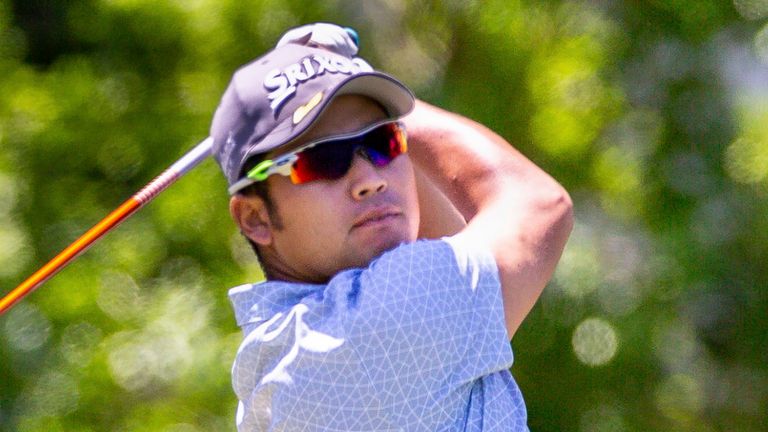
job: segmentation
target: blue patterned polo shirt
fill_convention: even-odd
[[[404,244],[382,255],[365,268],[347,270],[336,275],[327,285],[304,284],[273,281],[233,288],[228,292],[244,336],[232,369],[233,386],[239,400],[236,421],[240,431],[527,431],[525,405],[520,391],[509,371],[514,358],[505,328],[498,270],[489,251],[473,249],[459,236]]]

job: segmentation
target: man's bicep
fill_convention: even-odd
[[[565,193],[561,198],[555,198],[548,202],[544,202],[541,209],[532,208],[522,209],[518,200],[512,197],[502,200],[478,213],[460,234],[468,242],[488,249],[497,263],[502,292],[506,325],[510,340],[534,305],[553,273],[567,239],[571,224],[570,202]]]

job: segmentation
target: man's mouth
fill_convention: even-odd
[[[369,226],[373,226],[403,215],[401,211],[395,207],[391,206],[380,206],[382,207],[377,207],[365,212],[355,219],[352,228],[359,228]]]

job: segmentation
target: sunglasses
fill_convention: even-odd
[[[229,193],[233,194],[254,183],[266,180],[270,175],[278,174],[290,177],[293,184],[301,184],[317,180],[335,180],[344,176],[351,166],[355,155],[360,154],[376,167],[382,167],[387,165],[398,156],[408,151],[405,127],[401,122],[389,121],[391,122],[374,124],[358,132],[327,138],[311,142],[275,159],[264,160],[248,171],[246,177],[233,184],[229,189]]]

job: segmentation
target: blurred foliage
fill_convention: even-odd
[[[359,30],[362,55],[382,69],[402,78],[420,97],[480,121],[501,133],[566,186],[575,200],[576,227],[554,279],[516,337],[514,373],[526,396],[532,431],[759,431],[768,423],[768,14],[766,0],[433,1],[179,0],[0,0],[0,284],[8,291],[206,135],[210,119],[233,70],[268,49],[288,27],[314,21],[336,21]],[[226,288],[261,278],[255,260],[228,217],[225,184],[214,163],[207,161],[0,319],[0,429],[10,431],[233,431],[235,401],[229,383],[229,370],[240,336],[226,297]]]

